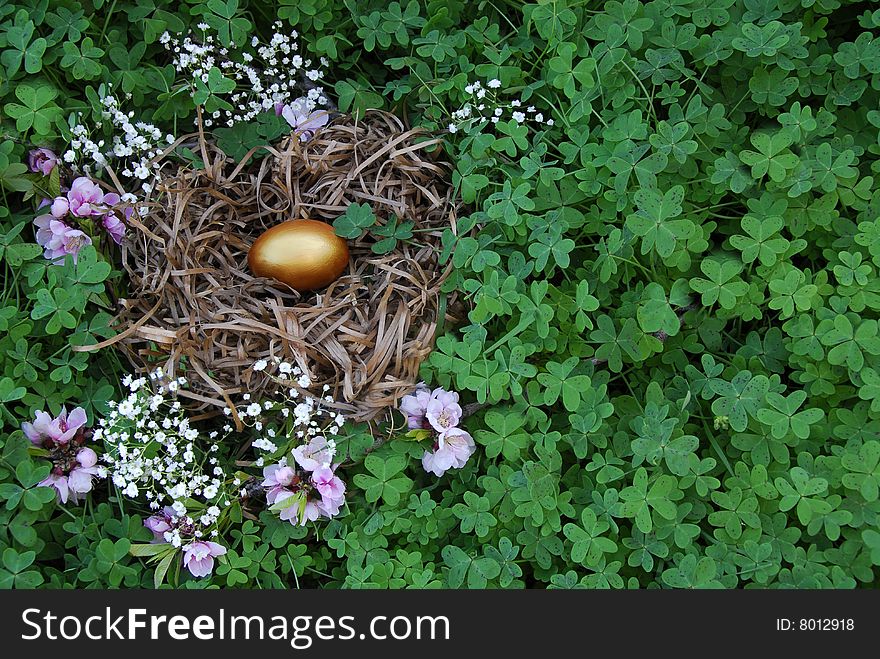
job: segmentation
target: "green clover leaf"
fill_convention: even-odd
[[[790,432],[802,439],[807,439],[810,435],[810,426],[818,422],[824,417],[824,413],[821,409],[815,408],[806,409],[800,412],[796,412],[807,398],[806,392],[800,390],[792,393],[786,397],[774,392],[767,393],[766,401],[771,407],[758,410],[756,419],[771,427],[772,436],[781,440]]]
[[[635,200],[639,210],[627,217],[626,226],[635,234],[642,237],[641,254],[647,254],[654,250],[662,258],[669,257],[676,248],[678,242],[691,236],[695,228],[693,222],[687,219],[674,220],[682,213],[682,202],[684,198],[684,187],[678,184],[662,194],[657,190],[648,188],[640,188],[635,195]]]

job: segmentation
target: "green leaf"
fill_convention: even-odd
[[[637,213],[627,216],[626,225],[634,234],[642,237],[641,254],[647,254],[654,250],[661,258],[667,258],[674,252],[679,241],[691,236],[695,228],[694,223],[687,219],[676,220],[672,219],[682,214],[682,203],[684,199],[684,187],[678,184],[662,194],[657,190],[643,187],[635,193],[635,200],[638,206]]]
[[[877,501],[880,490],[880,442],[871,441],[863,444],[857,453],[847,452],[841,457],[841,465],[849,472],[842,476],[842,483],[846,488],[858,491],[865,500],[869,502]]]
[[[751,263],[758,259],[762,265],[769,267],[774,265],[780,256],[784,254],[788,249],[790,242],[786,239],[776,235],[784,225],[784,219],[780,216],[771,216],[761,219],[753,215],[745,215],[741,222],[742,229],[746,232],[747,236],[735,235],[730,238],[731,244],[742,252],[742,259],[744,263]]]
[[[770,385],[768,378],[761,374],[753,376],[749,371],[741,371],[729,382],[719,378],[714,378],[709,381],[709,388],[720,397],[712,403],[712,411],[716,414],[728,418],[731,428],[738,432],[744,431],[748,424],[748,417],[756,418],[759,410],[768,392]]]
[[[85,79],[90,80],[98,77],[101,73],[102,68],[99,62],[105,51],[95,45],[91,37],[86,37],[78,44],[72,41],[64,41],[63,46],[64,55],[61,61],[61,66],[71,71],[74,77],[79,80]]]
[[[687,589],[717,589],[723,587],[721,583],[715,579],[717,568],[713,559],[707,556],[700,558],[693,554],[688,554],[682,558],[678,564],[665,570],[662,574],[663,581],[672,588]]]
[[[639,325],[644,332],[653,333],[662,332],[669,336],[675,336],[680,331],[680,322],[678,316],[672,308],[667,299],[666,293],[661,285],[651,282],[645,289],[637,313]]]
[[[21,103],[7,103],[4,108],[7,114],[16,121],[16,129],[23,133],[33,129],[35,133],[42,135],[50,134],[52,125],[61,113],[61,108],[51,103],[57,96],[57,92],[52,88],[47,86],[33,87],[29,85],[18,85],[15,89],[15,95]]]
[[[773,436],[778,439],[782,439],[790,432],[802,439],[807,439],[810,435],[810,426],[820,421],[824,416],[822,409],[812,408],[797,412],[798,408],[803,404],[807,396],[804,391],[796,391],[786,397],[774,392],[766,393],[766,400],[771,407],[758,410],[757,415],[758,420],[770,427]]]
[[[362,117],[365,111],[369,109],[382,109],[384,105],[384,98],[376,93],[365,83],[348,79],[338,81],[335,86],[335,90],[338,97],[339,109],[344,112],[350,112],[357,117]]]
[[[398,455],[393,455],[385,459],[375,454],[371,454],[366,457],[364,464],[370,474],[357,474],[354,478],[355,484],[364,489],[367,501],[374,502],[381,498],[386,505],[395,506],[400,502],[401,495],[410,490],[412,486],[412,480],[403,475],[398,475],[406,467],[406,458]]]
[[[479,537],[485,537],[497,523],[496,517],[489,512],[490,508],[489,500],[472,492],[465,492],[464,497],[464,503],[459,503],[452,507],[453,514],[460,519],[460,526],[462,533],[469,533],[473,532]]]
[[[754,179],[761,179],[767,174],[772,181],[780,182],[786,179],[789,170],[793,170],[799,163],[799,158],[787,148],[792,144],[792,139],[786,131],[781,131],[773,134],[762,132],[753,133],[750,139],[757,151],[747,150],[740,151],[739,156],[743,163],[751,166],[751,173]]]
[[[528,447],[530,439],[529,434],[523,431],[524,420],[520,414],[493,410],[487,411],[484,420],[490,430],[477,430],[474,435],[475,441],[485,447],[486,457],[491,459],[501,455],[507,460],[515,461],[519,459],[522,451]]]
[[[736,307],[738,299],[748,291],[748,285],[737,276],[742,270],[742,265],[735,261],[709,258],[702,261],[700,268],[709,280],[698,277],[690,280],[690,285],[693,290],[701,294],[702,305],[708,306],[718,302],[723,309],[732,309]]]
[[[333,226],[337,235],[347,239],[358,239],[375,224],[376,218],[371,208],[368,204],[363,204],[353,203],[346,207],[345,213],[333,221]]]
[[[610,529],[610,525],[605,519],[599,520],[594,512],[589,508],[585,508],[581,514],[581,524],[577,525],[570,523],[564,526],[563,531],[566,537],[572,542],[571,555],[572,560],[587,566],[596,566],[604,553],[612,553],[617,551],[617,544],[603,535]]]

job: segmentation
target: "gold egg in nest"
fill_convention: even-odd
[[[338,278],[345,270],[349,261],[349,251],[346,241],[335,234],[333,227],[324,222],[304,219],[286,221],[269,229],[259,236],[249,250],[247,258],[249,267],[253,274],[259,277],[272,278],[287,284],[297,291],[309,291],[325,287]]]

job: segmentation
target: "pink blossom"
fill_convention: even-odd
[[[70,205],[66,197],[60,196],[54,199],[51,203],[51,207],[50,211],[52,216],[59,220],[64,218],[69,213]]]
[[[300,493],[296,495],[293,492],[285,491],[277,497],[276,502],[295,497],[297,501],[292,501],[289,506],[280,511],[279,518],[285,521],[289,521],[293,525],[297,525],[304,526],[307,522],[316,520],[321,516],[321,511],[316,502],[305,498],[305,493]]]
[[[76,455],[76,459],[78,466],[71,470],[68,476],[68,486],[73,502],[77,503],[77,495],[86,493],[92,490],[93,478],[99,474],[99,470],[97,466],[97,455],[91,448],[85,447],[80,449]]]
[[[299,466],[306,471],[311,472],[321,467],[327,466],[331,463],[333,456],[333,452],[324,436],[315,436],[310,440],[308,444],[296,447],[292,452],[294,459]]]
[[[40,482],[38,486],[55,487],[59,501],[63,504],[69,503],[76,504],[82,499],[79,495],[83,495],[91,491],[93,484],[93,478],[98,475],[97,456],[91,448],[82,448],[77,451],[75,459],[75,467],[65,475],[60,467],[56,466],[47,478]]]
[[[34,423],[25,422],[21,425],[23,432],[34,445],[48,448],[69,442],[87,422],[87,416],[85,410],[80,407],[75,408],[68,414],[66,407],[62,407],[61,413],[55,418],[43,411],[36,412]]]
[[[39,483],[37,484],[42,487],[51,487],[55,488],[58,500],[63,504],[66,504],[69,498],[69,493],[68,480],[67,476],[61,474],[51,473],[48,477]]]
[[[427,411],[428,403],[431,398],[431,390],[423,383],[419,383],[414,393],[410,395],[403,396],[400,403],[400,411],[407,416],[407,424],[410,429],[422,429],[430,427],[425,415]]]
[[[323,498],[315,502],[315,505],[324,516],[329,519],[335,517],[339,512],[345,501],[344,497],[336,499]]]
[[[36,412],[33,424],[25,421],[22,425],[23,432],[33,444],[48,451],[52,466],[50,474],[38,485],[55,488],[60,503],[78,503],[80,496],[92,490],[94,477],[101,475],[101,470],[97,465],[98,456],[93,449],[81,446],[87,437],[86,427],[87,416],[83,408],[77,407],[69,413],[64,407],[56,418],[43,411]]]
[[[312,474],[312,482],[318,492],[321,496],[321,501],[316,503],[318,507],[328,518],[337,515],[344,501],[346,487],[343,481],[335,475],[334,470],[328,467],[321,467]]]
[[[209,541],[196,540],[183,548],[183,564],[190,572],[194,577],[203,577],[211,574],[214,566],[214,557],[222,556],[227,553],[227,549],[217,543]]]
[[[143,523],[145,527],[153,533],[154,538],[152,543],[166,543],[167,541],[164,534],[172,529],[172,522],[174,515],[174,511],[167,505],[161,513],[148,517]]]
[[[28,165],[29,171],[36,173],[42,173],[45,177],[50,174],[57,164],[57,156],[51,150],[44,148],[37,148],[29,152],[28,157]]]
[[[337,477],[332,469],[328,467],[321,467],[312,474],[312,483],[321,495],[325,498],[338,498],[345,495],[345,484]]]
[[[116,244],[121,244],[126,232],[127,224],[133,214],[134,209],[131,205],[127,205],[122,212],[122,217],[119,216],[118,212],[111,211],[106,214],[102,220],[102,225],[109,234]],[[106,193],[103,198],[103,203],[105,207],[111,208],[121,203],[121,199],[119,195],[115,193]]]
[[[315,110],[311,112],[308,111],[308,100],[304,97],[299,97],[291,103],[284,106],[281,111],[281,115],[298,134],[301,142],[305,142],[311,139],[317,130],[329,123],[330,116],[328,110]]]
[[[426,451],[422,459],[423,469],[439,477],[443,475],[449,468],[462,468],[475,450],[475,444],[470,434],[459,428],[451,428],[440,435],[433,451]]]
[[[425,416],[429,423],[439,434],[457,426],[462,416],[462,409],[458,403],[459,397],[458,393],[447,391],[441,388],[438,388],[433,391],[430,399],[427,404]]]
[[[121,244],[126,231],[126,226],[124,222],[118,218],[118,216],[112,213],[108,213],[103,219],[101,223],[116,244]]]
[[[70,189],[67,194],[67,199],[69,203],[69,209],[72,214],[77,217],[89,217],[95,215],[101,215],[106,212],[104,194],[100,187],[87,177],[79,177],[73,181]]]
[[[76,263],[79,250],[84,246],[92,242],[88,235],[80,230],[71,227],[50,215],[43,215],[36,218],[33,223],[37,226],[36,237],[37,243],[44,248],[44,257],[51,261],[62,261],[67,255],[71,255]]]
[[[288,466],[284,466],[276,464],[268,466],[263,469],[264,480],[262,486],[269,489],[266,494],[267,501],[270,505],[285,498],[282,494],[289,493],[288,489],[294,482],[297,478],[294,469]]]

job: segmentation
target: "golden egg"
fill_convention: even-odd
[[[269,229],[259,236],[248,252],[248,265],[253,274],[259,277],[273,278],[287,284],[298,291],[309,291],[325,287],[339,277],[347,267],[349,259],[349,251],[345,240],[337,236],[329,224],[316,220],[299,219],[284,222]]]

